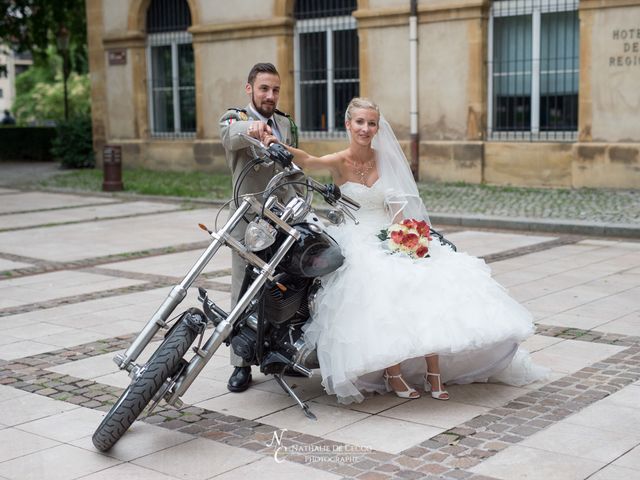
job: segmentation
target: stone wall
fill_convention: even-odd
[[[580,5],[581,37],[580,113],[579,126],[579,142],[573,145],[572,186],[635,188],[640,188],[640,2],[628,0],[612,0],[605,2],[593,0],[583,0]]]
[[[419,170],[421,180],[524,185],[640,188],[640,0],[581,0],[580,5],[580,60],[578,141],[574,143],[527,142],[495,142],[486,140],[487,100],[487,41],[490,0],[418,0]],[[214,1],[190,0],[196,73],[196,109],[197,131],[194,139],[174,141],[153,139],[149,130],[144,16],[150,0],[86,0],[89,29],[89,55],[92,83],[94,138],[98,161],[105,143],[122,144],[124,167],[136,165],[172,170],[195,169],[209,171],[225,170],[224,152],[220,144],[217,120],[228,106],[244,106],[248,101],[244,88],[249,67],[258,60],[275,63],[282,76],[281,110],[294,112],[293,43],[293,0],[258,0],[226,3],[223,10]],[[409,152],[409,0],[360,0],[354,15],[358,22],[361,94],[375,99],[394,128],[405,150]],[[320,155],[345,147],[345,141],[302,140],[300,145]],[[110,64],[110,53],[125,52],[125,64]]]

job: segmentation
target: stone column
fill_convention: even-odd
[[[93,143],[97,166],[102,167],[102,150],[106,142],[108,126],[106,120],[105,98],[106,94],[105,83],[105,59],[102,44],[102,38],[104,30],[102,16],[103,0],[86,0],[86,12],[88,29],[87,35],[88,47],[88,56],[91,85],[91,108]]]

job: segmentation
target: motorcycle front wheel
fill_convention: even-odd
[[[92,440],[95,447],[101,451],[107,451],[120,439],[142,412],[168,378],[177,373],[183,357],[200,331],[199,322],[193,320],[188,312],[180,318],[174,328],[169,331],[165,339],[144,367],[142,372],[133,380],[107,414],[93,435]],[[203,314],[200,319],[204,318]]]

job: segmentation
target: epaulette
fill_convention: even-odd
[[[245,121],[248,120],[247,110],[242,108],[231,107],[227,109],[227,112],[231,111],[235,111],[238,115],[238,116],[241,121]],[[233,121],[229,120],[228,122],[229,124]]]
[[[274,113],[283,116],[287,118],[290,124],[291,132],[291,146],[298,148],[298,128],[293,118],[288,114],[277,109],[274,109]]]
[[[274,109],[274,113],[278,114],[285,117],[290,118],[290,115],[287,113],[281,111],[277,109]]]

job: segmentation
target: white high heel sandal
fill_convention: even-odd
[[[432,398],[445,401],[450,399],[448,391],[444,390],[433,390],[433,386],[431,384],[427,379],[428,376],[433,376],[438,378],[438,384],[441,389],[442,387],[442,383],[440,379],[440,374],[430,373],[427,371],[424,378],[424,388],[425,392],[430,393]]]
[[[393,391],[397,396],[401,398],[414,399],[420,398],[420,395],[418,391],[408,385],[403,378],[401,374],[399,375],[389,375],[385,369],[383,376],[384,381],[385,385],[387,391]],[[398,378],[407,389],[403,391],[397,391],[389,386],[389,379],[393,378]]]

